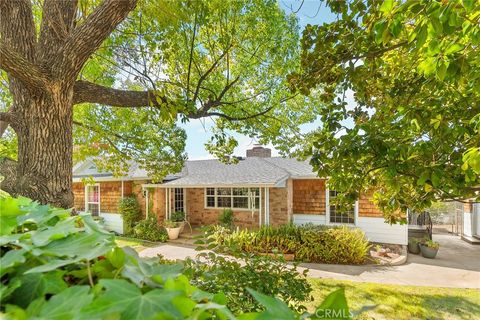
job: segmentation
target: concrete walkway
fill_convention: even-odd
[[[370,265],[364,266],[334,265],[310,263],[301,264],[301,269],[308,268],[310,277],[319,278],[326,278],[364,282],[370,282],[392,284],[424,286],[463,288],[475,288],[480,289],[480,246],[466,243],[458,237],[449,235],[434,235],[434,240],[440,242],[441,247],[436,259],[427,259],[417,255],[409,254],[407,261],[404,265],[396,266],[382,266]],[[160,254],[169,259],[178,259],[182,260],[188,257],[194,258],[199,252],[191,248],[166,244],[152,248],[148,248],[140,252],[140,256],[154,256]]]

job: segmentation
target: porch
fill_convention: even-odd
[[[286,188],[275,188],[270,185],[249,184],[237,185],[180,185],[172,182],[161,184],[142,184],[145,197],[145,212],[147,217],[155,214],[159,221],[171,219],[172,213],[180,211],[185,213],[186,219],[192,226],[201,226],[217,224],[220,214],[226,209],[232,210],[237,226],[251,228],[272,224],[276,225],[288,222],[287,197]]]

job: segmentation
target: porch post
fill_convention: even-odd
[[[262,212],[262,188],[259,188],[259,198],[260,196],[259,206],[258,211],[259,209],[259,225],[261,228],[262,222],[261,223]],[[255,202],[255,196],[254,198],[254,204]]]
[[[147,187],[146,192],[146,217],[148,220],[149,216],[149,191]]]
[[[168,218],[168,188],[164,188],[165,196],[165,220],[169,219]]]
[[[124,197],[124,182],[122,178],[121,183],[121,199],[125,198]]]
[[[271,224],[269,222],[270,218],[269,209],[269,191],[268,187],[265,187],[265,224],[267,225]]]

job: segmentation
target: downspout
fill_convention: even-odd
[[[166,188],[164,189],[165,193],[165,220],[168,220],[168,189]]]

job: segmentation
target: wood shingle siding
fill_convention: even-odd
[[[293,180],[293,213],[304,214],[317,214],[324,215],[326,206],[326,197],[325,180],[317,179],[301,179],[297,180]]]

